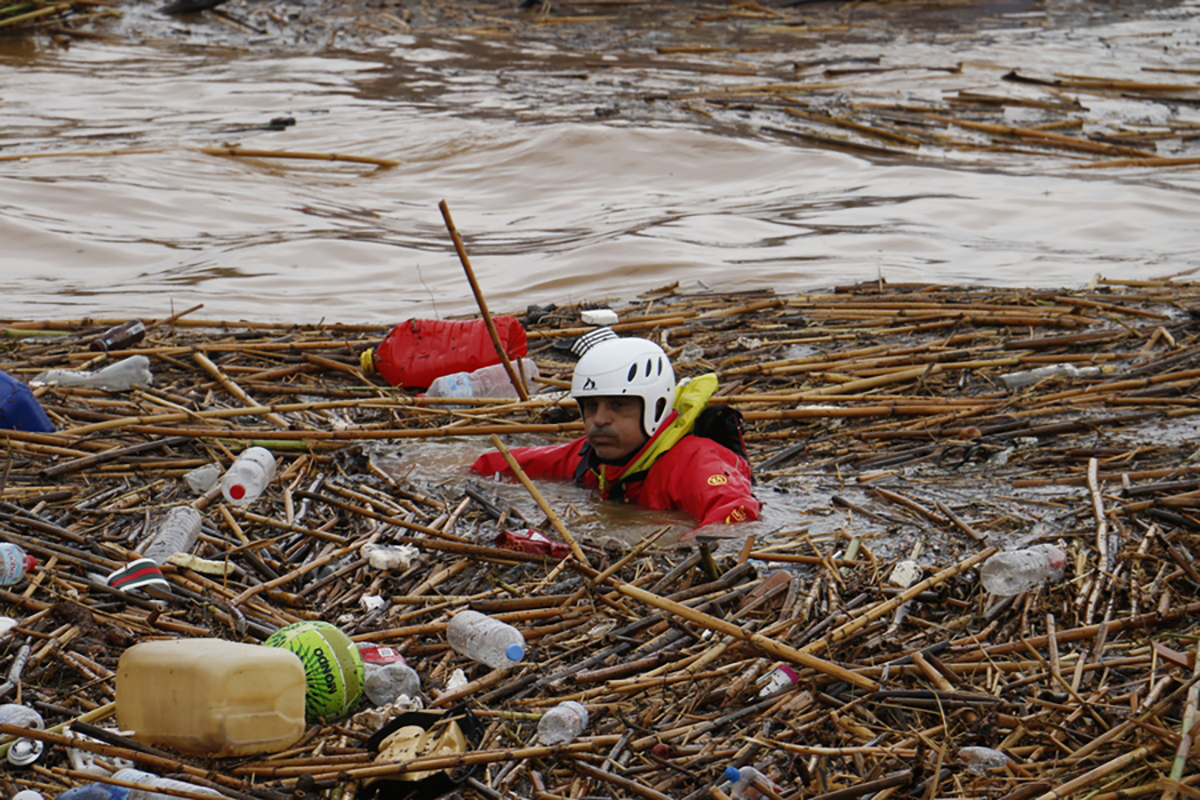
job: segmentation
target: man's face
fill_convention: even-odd
[[[584,421],[586,438],[600,458],[607,461],[616,461],[634,452],[648,440],[642,428],[643,401],[640,397],[617,396],[582,397],[578,401]]]

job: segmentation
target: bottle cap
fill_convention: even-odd
[[[798,682],[798,673],[791,667],[785,664],[779,664],[774,668],[782,672],[794,683]]]
[[[368,374],[375,372],[373,349],[368,347],[360,356],[360,366],[362,370]]]
[[[524,655],[524,647],[516,643],[507,645],[505,652],[508,659],[514,662],[520,661]]]
[[[38,565],[35,557],[26,553],[23,560],[25,572],[31,572]]]
[[[31,765],[37,761],[43,753],[44,747],[43,741],[25,738],[19,738],[11,744],[7,754],[7,761],[14,766],[22,767]]]
[[[246,492],[245,485],[238,483],[236,483],[229,486],[228,491],[229,496],[235,500],[240,500],[245,496]]]
[[[737,767],[730,766],[725,769],[724,774],[725,779],[735,783],[741,778],[741,772]]]

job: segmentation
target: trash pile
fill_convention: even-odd
[[[439,397],[424,391],[454,364],[403,364],[425,336],[442,356],[487,339],[480,321],[294,326],[192,319],[195,308],[164,320],[3,321],[0,345],[0,543],[0,794],[25,800],[217,796],[232,798],[661,798],[1116,797],[1191,795],[1200,779],[1191,756],[1198,698],[1200,466],[1192,416],[1200,403],[1199,288],[1188,283],[1103,281],[1079,291],[1052,291],[874,283],[809,295],[679,293],[673,286],[626,304],[553,306],[495,318],[518,377],[476,392],[467,367]],[[597,539],[564,507],[515,514],[512,485],[477,479],[451,494],[417,470],[388,472],[375,447],[419,439],[580,436],[569,388],[573,343],[599,323],[662,343],[681,378],[716,372],[722,385],[715,401],[741,410],[765,519],[690,541]],[[406,384],[411,366],[429,367],[424,378]]]

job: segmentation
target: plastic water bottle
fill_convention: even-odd
[[[785,664],[777,664],[764,678],[758,696],[765,697],[785,688],[793,686],[798,682],[798,673],[792,668]]]
[[[519,394],[509,377],[508,373],[503,364],[494,364],[469,372],[457,372],[439,377],[431,383],[424,396],[432,398],[517,398]],[[512,364],[518,374],[523,374],[527,386],[540,377],[539,368],[533,360],[528,358],[522,358]]]
[[[463,610],[453,617],[447,628],[447,639],[453,649],[460,654],[494,668],[511,668],[524,657],[525,643],[522,633],[512,626],[483,614],[470,610]]]
[[[39,374],[31,381],[31,385],[83,386],[102,389],[108,391],[127,391],[135,385],[152,385],[153,376],[149,368],[149,357],[142,355],[134,355],[94,372],[59,369],[50,370]]]
[[[742,798],[746,800],[756,800],[765,796],[754,784],[755,779],[777,791],[779,787],[764,774],[752,766],[746,766],[739,768],[731,766],[726,768],[723,776],[732,784],[728,792],[731,798],[737,799]]]
[[[26,574],[36,567],[36,559],[18,545],[5,542],[0,544],[0,586],[14,585],[20,582]]]
[[[172,789],[223,798],[222,793],[207,787],[203,787],[187,782],[161,777],[152,773],[130,768],[120,769],[112,775],[114,779],[163,788]],[[176,800],[172,795],[141,789],[128,788],[127,800]]]
[[[1102,371],[1101,367],[1094,366],[1079,368],[1070,363],[1048,365],[1030,370],[1011,373],[1000,376],[1007,388],[1020,388],[1036,383],[1041,380],[1052,377],[1065,377],[1069,378],[1088,377],[1099,375]]]
[[[400,660],[386,664],[377,664],[364,662],[365,677],[364,684],[364,692],[372,703],[378,706],[393,703],[401,694],[413,698],[419,693],[421,684],[420,677],[414,669]]]
[[[984,774],[991,769],[1004,767],[1008,763],[1009,759],[1003,752],[987,747],[972,746],[959,749],[958,754],[959,758],[966,764],[968,771],[974,774]]]
[[[52,432],[56,429],[37,399],[26,385],[5,372],[0,371],[0,429],[34,432]]]
[[[1011,596],[1028,591],[1048,580],[1061,577],[1068,557],[1060,548],[1048,544],[1039,544],[1027,548],[997,553],[985,562],[980,571],[981,582],[986,590],[998,596]]]
[[[276,462],[272,453],[264,447],[253,446],[243,451],[229,468],[221,482],[222,493],[227,501],[239,504],[248,504],[259,497],[275,474]]]
[[[564,701],[543,714],[538,724],[538,740],[545,745],[555,745],[568,742],[579,736],[588,724],[589,716],[585,707],[577,701]]]
[[[90,343],[89,350],[106,352],[110,350],[127,348],[140,342],[144,337],[147,331],[145,324],[140,320],[135,319],[109,329]]]
[[[142,554],[160,566],[176,553],[190,553],[198,539],[202,521],[199,511],[189,505],[182,505],[171,508],[153,535]]]
[[[39,792],[32,790],[22,790],[13,795],[12,800],[45,800],[44,796]]]

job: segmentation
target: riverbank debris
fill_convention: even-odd
[[[630,302],[539,307],[521,315],[544,384],[526,400],[426,400],[360,371],[361,357],[391,326],[233,322],[192,318],[196,309],[146,323],[146,337],[133,348],[98,353],[89,342],[121,320],[0,321],[0,368],[23,381],[49,369],[95,369],[136,354],[150,359],[154,383],[118,393],[63,385],[35,389],[54,432],[1,431],[0,538],[34,554],[38,566],[18,585],[0,589],[0,612],[16,621],[0,639],[0,701],[27,704],[44,718],[45,730],[0,725],[0,732],[45,743],[38,761],[0,773],[4,795],[31,788],[48,798],[98,779],[67,756],[83,750],[99,765],[118,761],[240,798],[347,798],[408,773],[444,770],[459,777],[458,796],[723,798],[726,767],[752,766],[771,780],[766,796],[814,800],[862,797],[1046,798],[1190,795],[1200,779],[1192,754],[1200,606],[1196,388],[1200,379],[1200,285],[1173,281],[1098,281],[1082,290],[1006,289],[875,282],[808,294],[683,294],[672,286]],[[553,509],[574,540],[556,553],[496,544],[502,530],[559,535],[515,484],[427,479],[424,470],[388,471],[387,451],[431,441],[566,439],[581,434],[568,396],[572,341],[588,331],[580,312],[611,307],[619,334],[655,338],[674,359],[680,378],[716,371],[723,384],[717,400],[741,410],[767,516],[736,538],[680,542],[656,530],[640,545],[597,534],[618,519],[579,505]],[[360,701],[355,717],[310,722],[298,743],[273,755],[211,760],[142,745],[112,725],[118,657],[140,640],[211,637],[258,644],[279,627],[306,620],[328,620],[356,641],[399,652],[421,678],[420,704],[436,712],[466,706],[483,730],[470,751],[380,762],[366,742],[400,710]],[[129,563],[163,511],[185,503],[203,516],[193,556],[160,565],[167,584],[123,593],[103,577]],[[1068,554],[1062,578],[1017,596],[993,597],[980,587],[979,567],[994,552],[1046,541]],[[449,616],[469,607],[520,629],[528,651],[517,667],[493,670],[456,654],[444,639]],[[198,495],[183,478],[206,463],[226,466],[248,445],[271,449],[279,468],[267,491],[251,505],[225,503],[218,484]],[[548,747],[533,740],[540,714],[567,700],[584,704],[589,723],[573,741]],[[369,561],[370,544],[410,547],[394,571]],[[1054,364],[1077,366],[1010,388],[1003,376]]]

